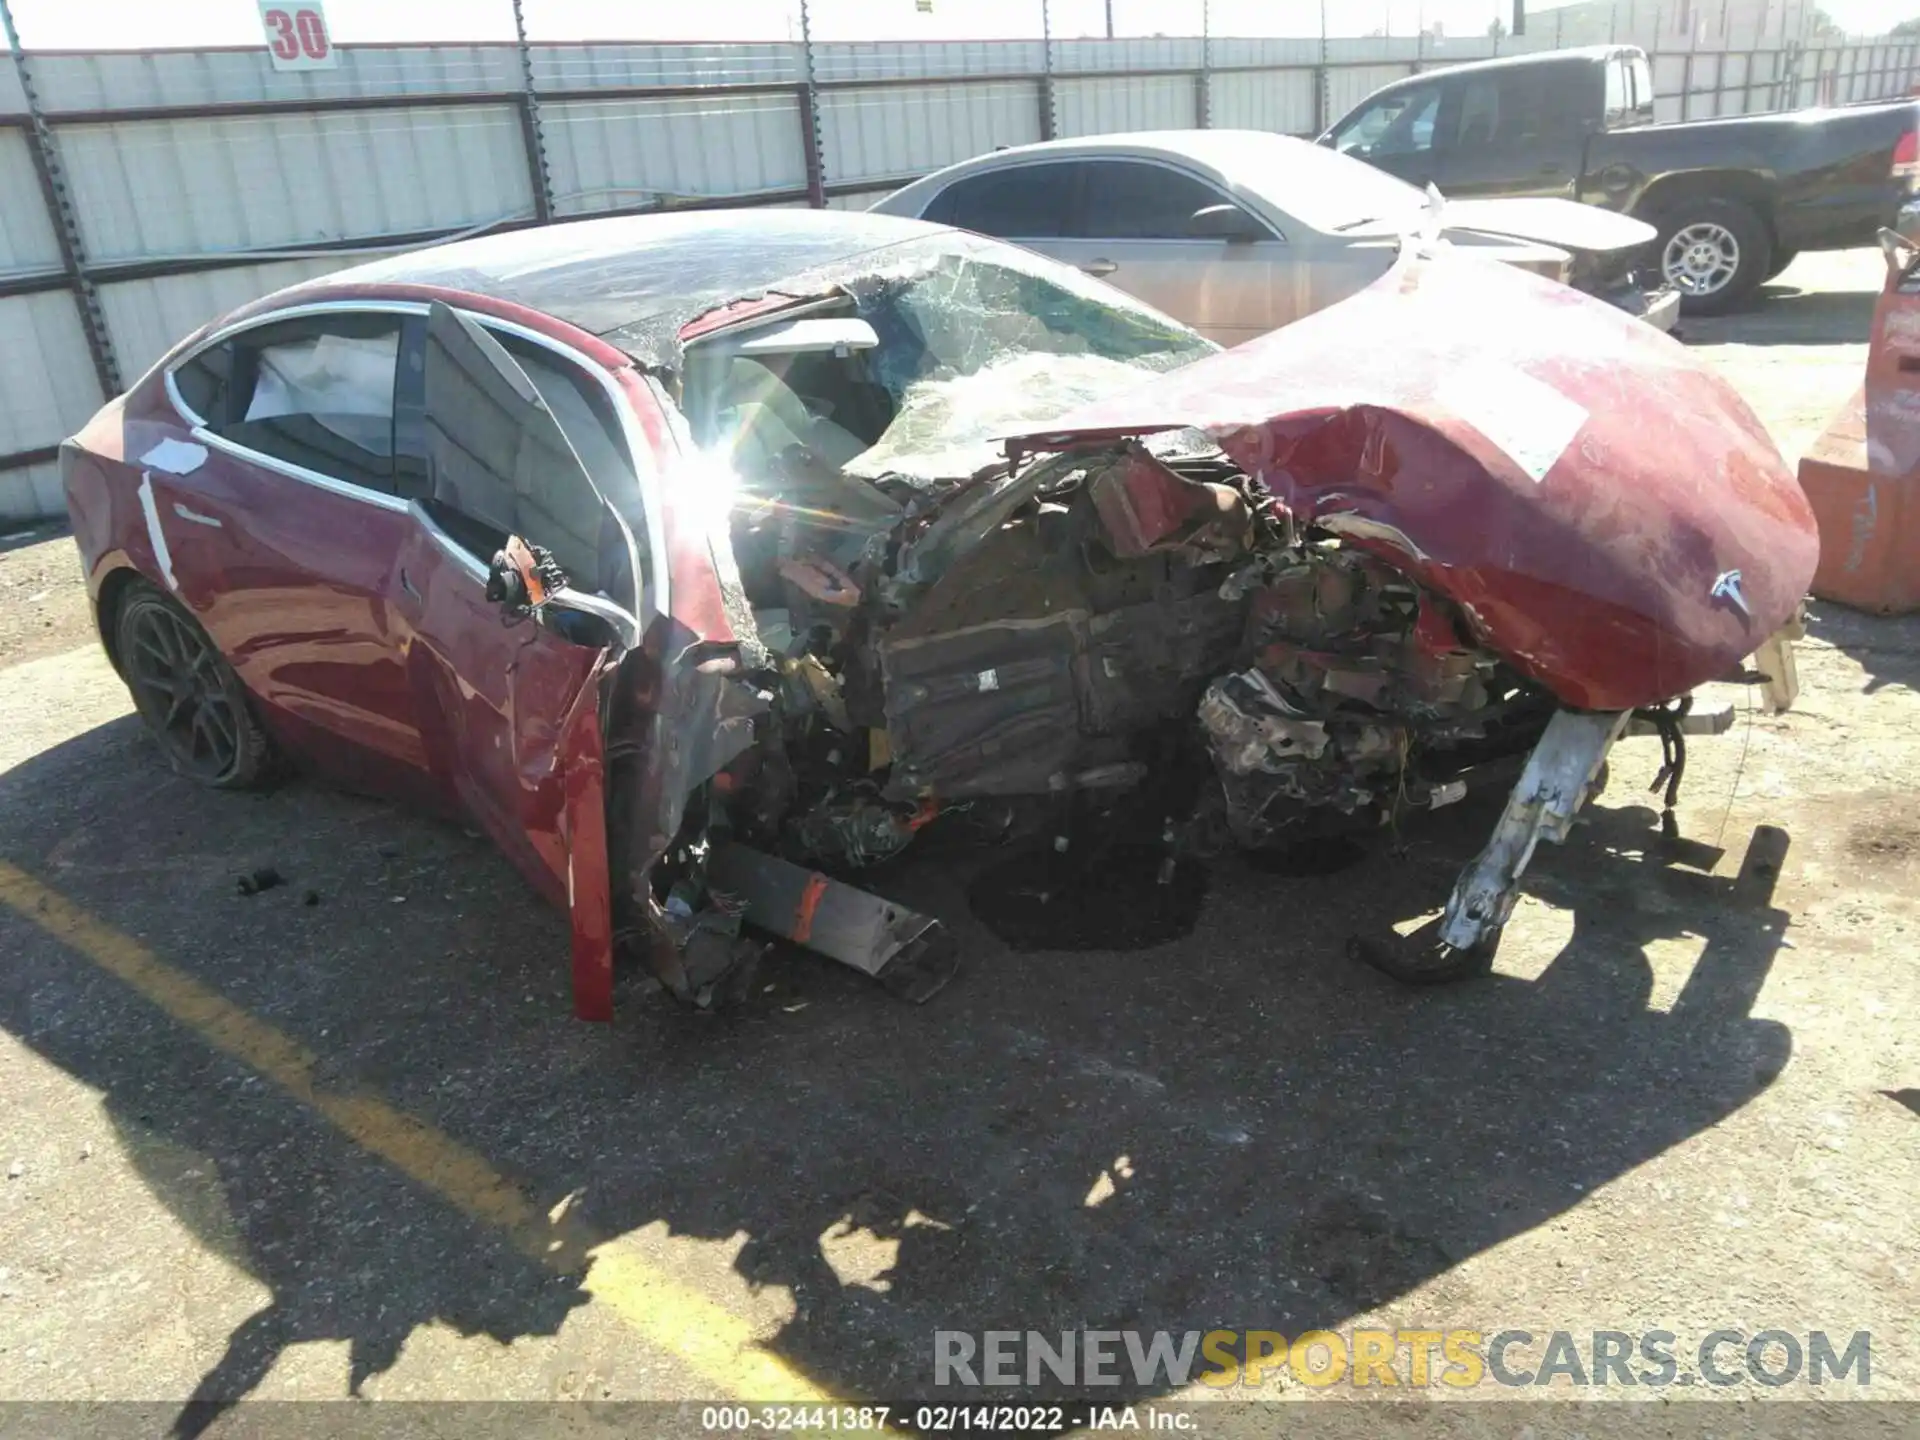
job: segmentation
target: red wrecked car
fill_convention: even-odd
[[[347,270],[252,303],[189,336],[63,448],[65,486],[104,645],[171,764],[214,787],[253,786],[293,759],[350,785],[466,814],[570,917],[577,1013],[608,1016],[616,947],[636,949],[673,994],[703,1004],[725,995],[774,934],[849,963],[920,1000],[952,973],[955,946],[937,921],[848,882],[954,812],[988,808],[1042,840],[1040,874],[1125,832],[1164,850],[1160,879],[1216,844],[1279,848],[1449,803],[1480,781],[1513,786],[1506,814],[1429,935],[1361,952],[1407,980],[1446,978],[1486,969],[1534,844],[1563,836],[1620,734],[1649,727],[1666,740],[1669,818],[1688,733],[1718,726],[1687,710],[1695,685],[1736,677],[1792,700],[1790,633],[1817,554],[1807,502],[1747,405],[1668,337],[1570,289],[1412,237],[1389,274],[1345,302],[1229,353],[1113,289],[1019,248],[889,216],[767,210],[594,220],[463,241]]]

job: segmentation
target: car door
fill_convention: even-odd
[[[1181,320],[1222,345],[1236,345],[1297,318],[1294,249],[1272,225],[1249,212],[1234,196],[1205,178],[1162,162],[1141,159],[1101,158],[1082,161],[1078,208],[1071,222],[1072,234],[1054,248],[1060,257]],[[1197,212],[1229,205],[1243,217],[1245,238],[1226,239],[1194,234]]]
[[[1339,152],[1371,164],[1422,188],[1435,180],[1437,172],[1436,127],[1441,104],[1442,87],[1438,80],[1377,95],[1342,120],[1329,134],[1326,141]]]
[[[595,372],[538,344],[491,333],[473,318],[438,304],[409,333],[400,394],[400,490],[409,503],[409,529],[389,597],[404,631],[400,649],[435,776],[540,891],[574,913],[576,933],[601,931],[608,884],[602,792],[599,677],[633,635],[639,594],[631,533],[604,502],[581,457],[617,452],[619,465],[632,463],[606,408],[615,403]],[[540,615],[514,615],[486,595],[490,562],[511,534],[542,547],[567,574],[569,589],[596,600],[613,624],[558,607]],[[577,442],[562,425],[559,414],[569,415]],[[508,351],[507,342],[521,349],[526,365]]]
[[[409,530],[407,504],[395,494],[393,462],[394,392],[401,314],[330,306],[264,320],[200,347],[169,373],[169,390],[199,448],[142,472],[142,506],[163,546],[171,585],[218,643],[287,747],[351,788],[433,799],[418,718],[392,635],[385,601],[390,577]]]
[[[1573,197],[1581,172],[1588,120],[1600,116],[1602,67],[1584,59],[1570,62],[1546,62],[1446,78],[1439,111],[1434,178],[1442,192],[1450,198],[1477,196]]]

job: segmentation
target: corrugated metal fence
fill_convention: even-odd
[[[345,46],[335,70],[277,74],[260,48],[113,54],[29,53],[22,67],[0,66],[0,520],[61,514],[55,447],[177,338],[217,311],[384,248],[498,224],[665,206],[763,204],[859,207],[910,177],[998,145],[1105,131],[1210,125],[1312,134],[1381,84],[1413,72],[1516,48],[1552,48],[1552,36],[1523,41],[1305,37],[846,43]],[[1915,76],[1920,46],[1889,44],[1655,54],[1661,119],[1696,118],[1902,94]]]

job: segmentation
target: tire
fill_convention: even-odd
[[[1771,280],[1783,273],[1798,256],[1799,251],[1792,249],[1778,249],[1774,250],[1765,280]]]
[[[1748,204],[1728,198],[1710,195],[1678,200],[1659,214],[1656,252],[1663,278],[1682,292],[1681,313],[1689,315],[1723,315],[1741,307],[1772,272],[1773,248],[1769,228]]]
[[[278,760],[271,741],[259,723],[241,681],[208,635],[187,611],[152,586],[138,581],[124,593],[114,620],[115,653],[138,712],[173,770],[213,789],[237,790],[261,787],[274,777]]]

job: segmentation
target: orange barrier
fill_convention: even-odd
[[[1838,413],[1799,465],[1799,480],[1813,510],[1820,535],[1821,559],[1811,588],[1815,596],[1884,615],[1920,609],[1920,249],[1889,231],[1881,232],[1889,266],[1886,284],[1875,310],[1864,384]]]

